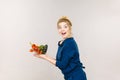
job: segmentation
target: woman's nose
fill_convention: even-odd
[[[64,31],[63,27],[61,30],[62,31]]]

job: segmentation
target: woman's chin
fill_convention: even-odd
[[[64,39],[68,38],[66,36],[62,36],[63,40]]]

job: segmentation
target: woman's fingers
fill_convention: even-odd
[[[44,59],[46,55],[44,54],[39,54],[35,53],[34,56],[39,58],[43,58]]]

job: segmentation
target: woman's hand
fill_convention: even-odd
[[[41,54],[35,53],[34,56],[40,58],[41,58],[48,61],[53,64],[55,65],[56,64],[56,60],[53,58],[52,58],[49,56],[45,54]]]
[[[34,56],[39,58],[46,59],[47,55],[46,57],[46,54],[39,54],[35,53]]]

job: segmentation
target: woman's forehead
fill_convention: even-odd
[[[60,21],[59,26],[66,25],[68,24],[65,22],[61,22]]]

